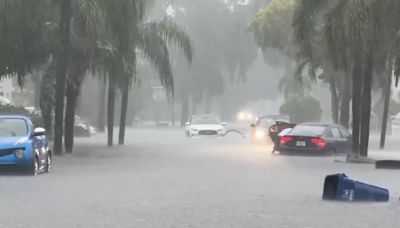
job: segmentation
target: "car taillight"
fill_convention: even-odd
[[[290,136],[284,136],[280,138],[280,145],[283,145],[293,140],[294,139]]]
[[[320,138],[312,138],[311,141],[313,143],[319,147],[322,148],[323,148],[328,144],[325,142],[326,141]]]

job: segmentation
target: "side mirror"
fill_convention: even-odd
[[[251,124],[250,126],[251,128],[255,128],[257,126],[255,124]]]
[[[185,125],[185,126],[189,126],[190,124],[190,122],[186,122]]]
[[[35,128],[33,132],[32,136],[42,136],[46,134],[46,130],[44,128],[38,127],[39,128]]]
[[[228,124],[225,122],[220,123],[223,125],[221,126],[226,126]]]

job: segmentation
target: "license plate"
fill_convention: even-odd
[[[296,146],[303,147],[307,146],[306,145],[306,142],[304,141],[297,141],[296,144]]]

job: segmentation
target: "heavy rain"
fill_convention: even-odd
[[[20,0],[0,0],[0,204],[0,228],[40,228],[172,227],[214,228],[235,227],[302,227],[307,228],[332,227],[400,227],[400,181],[396,176],[400,169],[400,90],[398,86],[400,74],[400,1],[357,0]]]

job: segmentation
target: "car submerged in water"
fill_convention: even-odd
[[[252,142],[266,142],[268,138],[269,134],[270,127],[274,125],[278,122],[286,123],[290,123],[290,120],[288,116],[284,115],[263,115],[259,117],[258,117],[255,123],[250,125],[251,129],[250,137]]]
[[[341,126],[333,124],[305,123],[294,126],[289,132],[279,136],[275,150],[280,152],[282,154],[292,154],[315,155],[326,155],[346,153],[352,150],[352,138],[350,132],[345,128]]]
[[[33,124],[29,118],[24,116],[0,116],[0,168],[3,168],[22,171],[32,175],[35,175],[39,173],[50,172],[52,165],[52,155],[49,147],[45,129],[41,128],[33,128]]]
[[[212,115],[194,115],[189,122],[186,123],[186,136],[190,137],[197,136],[225,136],[226,132],[225,125],[226,127],[226,123],[221,121],[221,120],[218,116]]]

